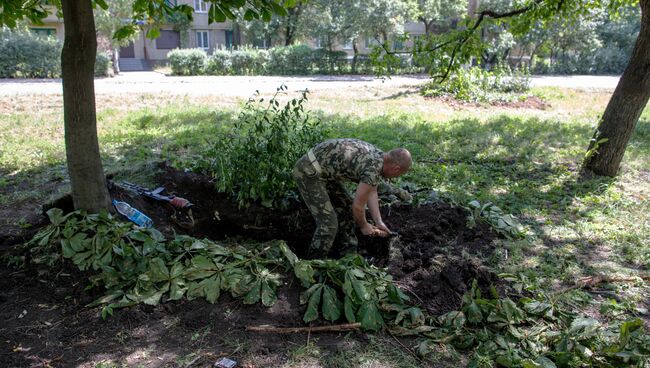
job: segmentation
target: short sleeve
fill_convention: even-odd
[[[370,185],[374,187],[378,186],[382,182],[383,178],[381,175],[381,171],[383,163],[382,160],[378,160],[372,163],[374,164],[366,166],[360,175],[360,182]]]

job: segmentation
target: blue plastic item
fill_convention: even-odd
[[[153,221],[147,216],[138,210],[134,208],[127,203],[122,201],[112,200],[112,203],[115,207],[118,212],[126,217],[131,221],[137,225],[144,228],[149,228],[153,227]]]

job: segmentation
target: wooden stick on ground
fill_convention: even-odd
[[[298,333],[309,332],[307,333],[316,332],[333,332],[348,331],[357,330],[361,327],[361,323],[349,323],[351,324],[332,325],[326,326],[304,327],[276,327],[268,325],[254,326],[246,326],[246,331],[262,332],[267,333]]]
[[[587,288],[591,288],[598,285],[602,283],[627,282],[637,282],[641,280],[646,282],[650,281],[650,276],[646,275],[635,277],[628,277],[606,276],[598,275],[596,276],[588,276],[577,279],[574,285],[564,288],[554,293],[556,294],[560,294],[576,289]]]

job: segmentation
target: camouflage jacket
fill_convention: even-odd
[[[373,186],[379,185],[383,180],[381,173],[383,166],[383,151],[371,144],[360,140],[347,138],[345,139],[333,139],[322,142],[315,146],[312,150],[322,170],[321,177],[327,180],[340,180],[345,179],[356,182],[361,182]]]

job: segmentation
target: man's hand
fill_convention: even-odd
[[[379,221],[378,223],[377,221],[376,227],[380,230],[384,231],[385,232],[389,235],[393,232],[382,222],[384,221]]]
[[[370,224],[369,223],[365,225],[367,226],[362,227],[361,230],[362,234],[368,236],[375,237],[373,236],[387,237],[390,235],[390,231],[386,231]]]

